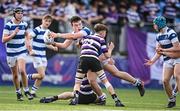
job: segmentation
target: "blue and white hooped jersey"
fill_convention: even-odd
[[[165,27],[165,32],[163,34],[161,33],[158,34],[156,39],[157,41],[161,46],[161,47],[167,49],[165,48],[169,48],[173,47],[173,43],[178,42],[179,42],[178,37],[175,31],[174,30],[167,27]],[[164,61],[171,59],[170,57],[163,55]]]
[[[6,43],[6,48],[7,56],[10,57],[14,57],[24,53],[28,53],[27,52],[25,45],[25,34],[28,26],[26,22],[22,21],[20,24],[16,24],[12,22],[14,21],[11,21],[7,22],[4,28],[3,34],[5,34],[9,35],[13,33],[13,32],[16,28],[17,27],[18,27],[20,31],[14,36],[16,37],[14,37]]]
[[[32,56],[36,57],[42,57],[46,58],[46,45],[44,41],[44,35],[46,31],[49,31],[49,29],[44,29],[40,26],[39,26],[34,29],[33,30],[30,34],[33,38],[32,47],[35,54],[35,55]]]

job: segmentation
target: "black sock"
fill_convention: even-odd
[[[74,97],[78,98],[79,96],[79,91],[77,90],[75,90],[74,95]]]
[[[112,94],[114,95],[111,95],[114,101],[116,102],[120,101],[116,94]]]
[[[53,101],[54,101],[58,100],[58,96],[53,96]]]

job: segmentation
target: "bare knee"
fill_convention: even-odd
[[[22,76],[26,76],[26,72],[25,69],[20,68],[19,71],[19,72]]]
[[[46,74],[39,74],[39,78],[37,78],[41,80],[44,79],[45,75]]]
[[[17,74],[13,74],[13,80],[14,80],[18,79],[18,75]]]
[[[162,81],[164,85],[170,84],[169,83],[169,81],[171,80],[167,79],[163,79],[163,81]]]

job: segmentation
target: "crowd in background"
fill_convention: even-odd
[[[28,22],[30,30],[31,29],[41,24],[41,20],[43,15],[50,13],[53,17],[53,22],[49,30],[56,32],[72,32],[71,27],[69,22],[70,18],[74,15],[78,15],[83,18],[85,26],[92,28],[94,24],[99,23],[103,23],[108,26],[109,30],[107,41],[112,41],[115,45],[114,54],[122,54],[120,55],[126,54],[126,39],[124,33],[126,25],[137,28],[140,30],[147,32],[152,32],[154,31],[152,27],[153,23],[152,22],[157,15],[161,15],[165,16],[167,20],[168,26],[176,30],[179,35],[180,31],[180,5],[179,0],[0,0],[0,18],[4,18],[6,22],[8,20],[12,17],[12,10],[18,6],[22,7],[24,10],[24,21]],[[66,50],[60,50],[60,52],[69,52],[71,53],[76,51],[74,44]],[[63,39],[58,39],[55,41],[63,42]]]

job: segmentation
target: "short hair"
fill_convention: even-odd
[[[49,14],[45,14],[47,15],[44,15],[42,19],[44,20],[45,19],[51,19],[52,20],[53,19],[51,15]]]
[[[71,24],[74,22],[77,22],[82,20],[81,17],[77,16],[73,16],[70,20]]]
[[[95,32],[106,31],[108,31],[107,25],[106,27],[104,24],[102,24],[99,23],[95,25],[94,28]]]

